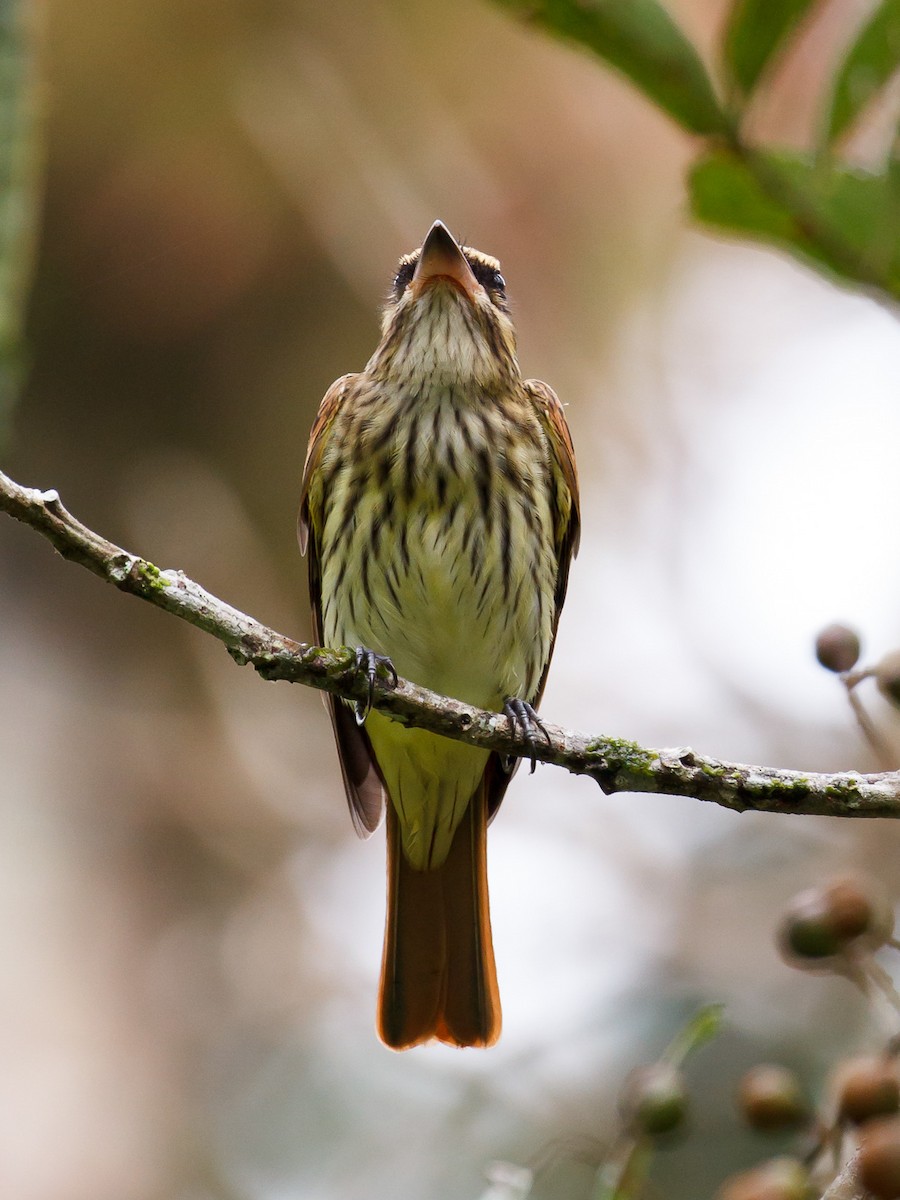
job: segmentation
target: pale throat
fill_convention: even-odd
[[[415,311],[407,314],[387,363],[382,359],[378,366],[387,366],[387,374],[403,385],[421,385],[428,389],[473,384],[485,389],[507,385],[518,373],[518,366],[499,332],[496,340],[489,339],[479,318],[460,297],[447,287],[437,287],[428,291],[417,301]]]

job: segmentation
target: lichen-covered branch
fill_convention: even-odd
[[[710,801],[734,810],[863,817],[900,817],[900,772],[821,774],[735,764],[702,756],[689,749],[652,750],[619,738],[581,734],[546,723],[548,741],[529,744],[502,714],[484,711],[401,680],[394,686],[385,675],[375,681],[374,706],[401,722],[508,755],[531,757],[592,777],[605,792],[653,792]],[[219,639],[238,663],[249,664],[265,679],[300,683],[355,700],[365,700],[369,685],[357,670],[353,649],[325,649],[296,642],[228,605],[176,570],[165,570],[113,544],[79,522],[63,506],[56,492],[24,488],[0,472],[0,509],[42,533],[64,557],[81,564],[121,590],[148,601]]]

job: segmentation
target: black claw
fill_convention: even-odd
[[[534,773],[536,766],[536,758],[534,750],[537,740],[537,734],[541,736],[548,746],[552,744],[549,733],[535,710],[529,702],[513,697],[504,701],[503,710],[510,723],[512,735],[519,733],[529,744],[531,751],[529,758],[531,764],[530,773]]]
[[[374,697],[374,686],[379,666],[385,670],[391,680],[392,686],[396,687],[399,680],[397,672],[389,656],[379,654],[362,646],[356,647],[355,662],[357,671],[365,674],[368,681],[368,693],[365,701],[357,701],[355,707],[356,722],[360,727],[364,724],[372,708]]]

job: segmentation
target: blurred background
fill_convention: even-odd
[[[327,385],[367,361],[395,263],[440,216],[461,239],[500,257],[512,297],[524,373],[548,380],[567,405],[582,478],[583,533],[543,709],[552,722],[741,760],[809,769],[877,769],[836,682],[814,664],[812,638],[832,618],[851,620],[876,656],[900,643],[900,563],[890,534],[900,518],[899,332],[894,315],[765,249],[718,242],[689,228],[682,204],[690,141],[597,62],[517,25],[486,3],[275,0],[46,0],[42,56],[46,181],[29,330],[31,373],[15,414],[3,468],[25,485],[56,488],[79,519],[163,567],[179,567],[235,606],[297,638],[309,637],[305,569],[294,540],[295,511],[309,426]],[[479,1198],[493,1159],[536,1167],[535,1197],[582,1197],[613,1130],[616,1088],[631,1065],[654,1058],[699,1003],[726,1002],[726,1032],[688,1065],[695,1102],[690,1136],[659,1156],[653,1174],[665,1197],[711,1195],[717,1180],[765,1152],[740,1128],[730,1102],[741,1069],[763,1056],[789,1062],[814,1089],[840,1049],[879,1045],[886,1032],[846,982],[796,973],[779,961],[772,934],[787,897],[839,869],[864,868],[895,892],[899,830],[890,824],[733,814],[688,800],[616,795],[547,767],[519,774],[489,837],[490,882],[505,1032],[494,1050],[461,1052],[434,1046],[396,1056],[377,1042],[373,1022],[383,919],[383,837],[354,839],[321,698],[238,669],[215,641],[65,565],[32,530],[0,520],[0,1193],[22,1200],[403,1200]],[[755,118],[770,139],[801,145],[836,46],[865,3],[824,4]],[[701,47],[717,37],[725,5],[683,0],[670,7]],[[900,730],[875,699],[871,709],[900,755]]]

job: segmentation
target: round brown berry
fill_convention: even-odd
[[[820,889],[803,892],[792,900],[782,920],[779,932],[779,943],[783,953],[788,960],[802,962],[832,958],[841,952],[846,941],[833,929]]]
[[[877,950],[892,936],[894,928],[894,910],[882,888],[875,882],[851,876],[834,878],[825,888],[825,900],[832,929],[849,942],[857,943],[866,950]]]
[[[825,903],[828,910],[830,924],[838,935],[849,940],[871,933],[875,922],[875,907],[873,902],[872,889],[860,881],[848,876],[836,879],[829,884],[824,890]]]
[[[860,1143],[857,1163],[859,1178],[865,1189],[879,1200],[898,1200],[900,1196],[900,1117],[884,1117],[869,1122],[860,1130]]]
[[[836,1070],[835,1079],[839,1118],[858,1125],[875,1117],[896,1114],[900,1109],[900,1081],[896,1062],[884,1056],[860,1056],[841,1063]]]
[[[716,1195],[716,1200],[810,1200],[813,1195],[807,1170],[798,1160],[787,1157],[779,1157],[763,1163],[751,1170],[734,1175],[725,1180]]]
[[[794,1072],[783,1066],[772,1064],[759,1064],[745,1073],[739,1087],[738,1099],[741,1112],[750,1126],[761,1131],[773,1131],[787,1129],[799,1124],[807,1117],[809,1110],[798,1080]]]
[[[851,947],[858,951],[873,951],[882,945],[893,933],[893,911],[877,887],[870,883],[846,876],[801,893],[790,902],[780,927],[779,940],[783,954],[794,965],[815,966],[818,959],[819,965],[828,970],[831,964],[821,961],[835,957]]]
[[[821,630],[816,639],[815,646],[816,656],[820,664],[828,670],[838,673],[849,671],[858,661],[861,649],[859,636],[853,629],[840,623],[834,623]]]
[[[656,1136],[672,1132],[684,1123],[687,1111],[687,1096],[682,1073],[675,1067],[663,1061],[636,1068],[627,1078],[620,1093],[619,1110],[624,1124],[632,1133]]]

